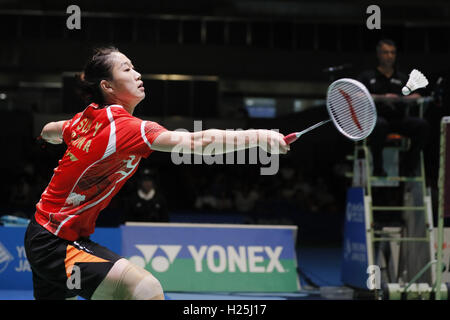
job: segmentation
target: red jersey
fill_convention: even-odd
[[[135,172],[142,157],[147,158],[152,152],[152,144],[158,135],[167,129],[154,122],[144,121],[132,116],[121,105],[112,105],[100,108],[97,104],[91,104],[84,111],[77,114],[70,120],[66,121],[63,126],[63,138],[67,146],[67,150],[55,169],[49,184],[43,193],[40,200],[36,206],[35,220],[52,233],[64,239],[72,241],[76,240],[80,237],[87,237],[94,232],[95,223],[100,211],[108,205],[112,198]]]

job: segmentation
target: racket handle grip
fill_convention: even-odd
[[[284,137],[284,141],[288,144],[290,144],[297,140],[298,138],[297,133],[292,133]]]

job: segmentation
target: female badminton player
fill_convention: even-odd
[[[81,77],[83,91],[90,100],[88,106],[69,120],[48,123],[42,128],[41,137],[48,142],[56,144],[66,142],[67,149],[54,172],[51,180],[36,206],[36,212],[26,231],[25,240],[26,253],[32,270],[35,299],[68,299],[80,296],[86,299],[164,299],[163,290],[160,283],[150,272],[131,263],[124,258],[89,239],[94,230],[97,217],[129,178],[135,173],[142,158],[146,158],[154,151],[170,152],[181,146],[183,151],[195,153],[208,150],[213,154],[229,151],[223,147],[223,142],[231,143],[235,150],[253,147],[260,147],[273,153],[286,153],[289,149],[282,134],[267,130],[246,130],[240,131],[206,130],[192,133],[188,132],[169,131],[157,123],[139,119],[133,116],[134,108],[146,97],[142,79],[129,58],[114,47],[96,49],[87,63]]]

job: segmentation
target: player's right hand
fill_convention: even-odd
[[[282,134],[272,130],[258,130],[258,146],[268,153],[273,154],[286,154],[290,150],[290,146],[285,142],[284,137],[286,137]]]

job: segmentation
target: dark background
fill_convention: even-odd
[[[437,98],[426,109],[425,116],[432,126],[432,134],[424,153],[428,186],[436,191],[439,149],[439,123],[442,116],[449,115],[449,88],[450,4],[446,1],[378,1],[381,11],[381,30],[368,30],[366,25],[368,1],[260,1],[256,0],[184,1],[0,1],[0,114],[2,155],[0,165],[2,174],[0,215],[11,214],[30,217],[64,150],[64,146],[42,145],[35,140],[45,122],[70,118],[85,107],[75,94],[73,75],[81,70],[93,47],[100,45],[114,45],[130,58],[144,79],[147,97],[136,109],[135,116],[160,122],[169,129],[185,128],[193,131],[193,120],[203,120],[203,128],[257,128],[278,129],[285,134],[328,118],[323,102],[327,87],[334,78],[353,77],[376,64],[375,45],[380,38],[392,38],[398,45],[398,66],[405,74],[415,67],[428,76],[430,84],[424,94]],[[274,176],[260,176],[260,165],[173,165],[168,154],[155,153],[141,164],[141,168],[100,216],[98,226],[108,226],[123,222],[126,200],[136,189],[139,174],[147,167],[157,175],[157,185],[167,199],[172,221],[203,221],[284,224],[298,224],[302,241],[339,243],[342,237],[346,190],[352,182],[344,175],[353,169],[345,157],[353,151],[353,142],[345,139],[330,125],[316,130],[295,143],[289,155],[281,157],[280,172]],[[273,98],[277,104],[275,118],[252,118],[246,113],[243,102],[246,97]],[[81,30],[68,30],[66,8],[74,3],[81,8]],[[250,189],[259,195],[251,211],[243,211],[236,203],[237,192],[245,198]],[[213,197],[217,205],[199,206],[199,198]],[[324,72],[325,68],[340,65],[348,66],[336,74]],[[294,99],[310,107],[294,109]],[[185,77],[170,78],[173,74]]]

